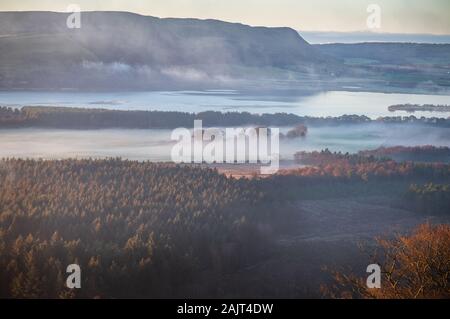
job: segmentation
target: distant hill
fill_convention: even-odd
[[[316,45],[313,46],[323,53],[339,59],[363,59],[372,60],[373,63],[400,64],[418,64],[423,63],[440,65],[444,67],[450,67],[450,44],[435,44],[413,43],[368,42],[347,44],[340,43]]]
[[[120,88],[149,89],[206,86],[236,86],[236,81],[256,81],[262,78],[289,79],[293,77],[325,75],[338,67],[334,59],[323,54],[303,40],[297,32],[289,28],[276,28],[256,27],[213,20],[183,19],[163,19],[124,12],[82,12],[80,29],[69,29],[66,25],[67,13],[39,12],[0,12],[0,88],[98,88],[115,89]]]
[[[450,45],[413,44],[409,43],[373,43],[310,45],[295,30],[288,28],[253,27],[241,24],[210,20],[168,18],[164,19],[125,12],[82,12],[80,29],[68,29],[66,23],[69,13],[39,12],[0,12],[0,90],[58,89],[95,90],[167,90],[214,89],[265,90],[290,89],[306,91],[352,89],[365,91],[414,92],[418,93],[435,92],[448,92],[450,88]]]
[[[428,92],[432,91],[449,93],[450,89],[450,44],[398,43],[381,43],[329,44],[313,45],[324,54],[331,56],[340,61],[348,68],[354,68],[363,69],[372,74],[376,74],[379,79],[385,81],[385,86],[390,87],[397,87],[410,88],[422,92]]]
[[[450,44],[450,35],[420,34],[410,34],[390,33],[368,32],[361,31],[359,32],[334,32],[312,31],[299,31],[300,34],[305,40],[311,44],[345,43],[381,42],[410,43],[446,44]]]

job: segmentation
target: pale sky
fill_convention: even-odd
[[[82,11],[102,10],[125,11],[135,12],[140,14],[161,17],[188,17],[205,19],[209,18],[261,26],[286,26],[305,31],[375,31],[367,29],[366,20],[369,14],[366,10],[369,4],[378,4],[381,9],[381,28],[376,32],[401,33],[417,33],[450,34],[450,0],[303,0],[106,0],[0,0],[0,11],[17,11],[36,10],[65,11],[69,4],[78,4]]]

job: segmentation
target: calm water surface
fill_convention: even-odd
[[[312,116],[337,116],[345,114],[357,114],[372,117],[395,115],[407,115],[406,111],[392,113],[387,110],[388,105],[403,103],[428,104],[450,104],[450,97],[438,95],[394,94],[358,92],[325,92],[309,96],[291,95],[270,95],[260,96],[244,95],[234,91],[216,91],[194,92],[185,91],[181,92],[131,92],[99,93],[55,92],[0,92],[0,105],[19,107],[26,105],[40,105],[118,109],[123,110],[165,110],[195,112],[210,110],[223,111],[246,111],[254,113],[267,113],[284,112]],[[0,157],[60,158],[77,157],[120,157],[139,160],[166,161],[170,160],[170,152],[174,142],[170,140],[171,130],[137,130],[123,129],[89,130],[21,129],[0,130]],[[450,146],[450,129],[423,127],[411,127],[377,124],[371,124],[331,127],[309,127],[308,137],[292,140],[281,140],[281,158],[290,159],[295,152],[301,150],[320,150],[326,148],[335,151],[351,152],[383,146],[406,145],[412,146],[430,144],[440,146]],[[432,116],[447,117],[449,113],[415,112],[416,116]]]
[[[193,112],[199,112],[208,110],[223,111],[247,111],[253,113],[269,113],[284,112],[302,115],[322,117],[327,116],[337,116],[348,114],[366,115],[372,118],[381,116],[404,115],[411,114],[404,111],[389,112],[387,108],[391,105],[404,103],[419,104],[450,104],[450,96],[436,95],[402,94],[336,91],[324,92],[312,95],[246,95],[233,91],[184,91],[180,92],[120,92],[98,93],[60,92],[0,92],[0,105],[5,105],[19,107],[25,105],[40,105],[115,109],[128,110],[159,110]],[[414,112],[415,116],[434,117],[432,116],[449,117],[450,113]]]

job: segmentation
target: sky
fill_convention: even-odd
[[[288,26],[300,31],[335,31],[339,32],[364,31],[391,33],[450,34],[450,0],[296,0],[0,0],[0,11],[23,11],[32,10],[65,11],[69,4],[78,4],[82,11],[104,10],[121,11],[128,11],[146,15],[161,17],[185,17],[207,19],[217,19],[232,22],[237,22],[257,26]],[[367,9],[370,4],[377,4],[381,10],[379,28],[368,28],[366,21],[369,15]]]

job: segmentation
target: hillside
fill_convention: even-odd
[[[245,25],[212,20],[182,19],[169,18],[163,19],[124,12],[82,12],[80,29],[70,29],[66,27],[67,13],[40,12],[0,12],[0,88],[28,88],[143,89],[236,86],[236,81],[242,82],[253,81],[263,78],[285,79],[308,75],[327,74],[327,69],[336,67],[333,59],[322,54],[302,39],[296,31],[286,28],[252,27]]]
[[[82,12],[80,29],[68,29],[66,23],[69,13],[41,12],[0,12],[0,90],[54,89],[97,90],[171,90],[210,89],[269,90],[291,88],[308,91],[339,90],[351,87],[364,91],[415,92],[443,92],[450,89],[450,45],[417,44],[411,43],[374,43],[311,45],[302,38],[297,31],[287,28],[254,27],[237,23],[231,23],[215,20],[160,18],[125,12],[96,12]]]

